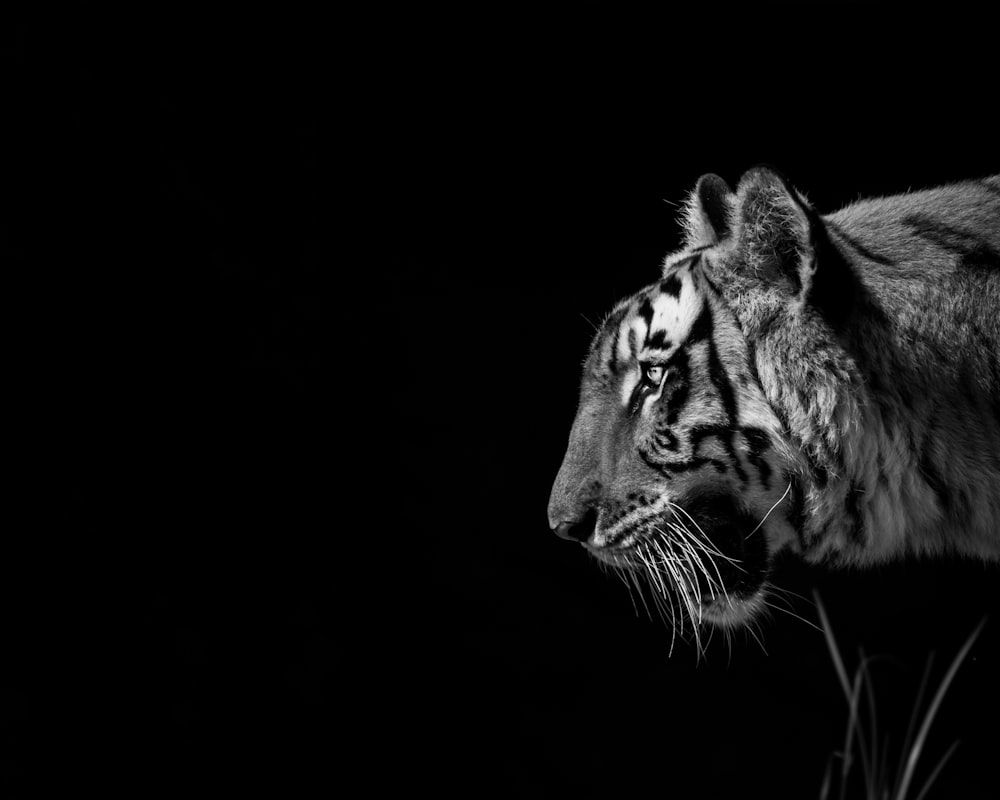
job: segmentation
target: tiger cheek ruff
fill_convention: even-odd
[[[585,361],[579,408],[549,502],[548,519],[557,536],[579,543],[647,600],[675,630],[698,632],[705,622],[724,627],[750,623],[767,608],[769,565],[782,550],[831,565],[862,565],[914,555],[957,554],[994,561],[1000,554],[1000,176],[856,204],[821,216],[795,188],[773,170],[759,168],[744,174],[735,191],[714,174],[700,178],[684,209],[685,246],[666,258],[661,279],[618,304],[605,318]]]

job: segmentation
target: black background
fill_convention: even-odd
[[[72,622],[76,676],[93,667],[104,693],[79,678],[67,686],[91,715],[71,734],[98,746],[88,765],[107,783],[191,792],[256,789],[330,794],[363,780],[365,793],[427,790],[445,796],[745,795],[816,797],[829,759],[842,744],[848,713],[821,633],[783,613],[763,626],[764,645],[738,634],[729,647],[716,636],[703,662],[682,642],[668,659],[669,632],[634,611],[626,589],[548,531],[544,509],[573,415],[579,367],[595,323],[616,300],[657,278],[660,259],[679,244],[676,208],[702,172],[716,172],[732,182],[758,162],[775,164],[824,212],[857,198],[996,173],[999,164],[989,109],[997,79],[986,22],[955,11],[798,4],[653,15],[591,3],[513,13],[507,7],[301,19],[85,19],[14,26],[5,47],[14,94],[26,110],[11,161],[26,179],[8,207],[9,255],[34,263],[44,285],[36,334],[50,352],[57,471],[66,488],[49,501],[70,542],[58,552],[99,565],[77,600],[102,596],[101,620],[70,614],[75,600],[54,603]],[[936,651],[932,685],[982,616],[992,618],[957,677],[928,740],[921,778],[956,738],[963,742],[938,781],[936,796],[994,797],[995,723],[1000,707],[995,565],[914,562],[851,574],[782,563],[776,583],[807,598],[820,590],[850,670],[864,651],[887,657],[874,667],[879,733],[899,747],[929,652]],[[5,681],[5,781],[32,787],[54,770],[34,749],[48,727],[30,658],[16,660]],[[43,639],[31,614],[10,613],[30,643]],[[811,600],[791,598],[792,611],[816,622]],[[106,741],[97,734],[113,706],[122,712]]]

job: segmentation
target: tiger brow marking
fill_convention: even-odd
[[[734,389],[721,362],[714,340],[709,339],[709,377],[719,393],[727,420],[725,429],[716,434],[724,446],[731,460],[735,472],[743,484],[747,483],[747,476],[735,447],[733,440],[736,431],[733,427],[738,421],[738,405]]]
[[[690,391],[690,364],[688,356],[684,349],[678,349],[670,359],[669,366],[676,371],[676,375],[671,384],[671,393],[667,398],[667,409],[666,422],[667,426],[672,426],[677,423],[680,413],[687,401]]]
[[[745,427],[740,430],[747,444],[747,457],[750,462],[757,470],[762,485],[765,491],[769,491],[771,484],[770,478],[772,470],[763,455],[769,444],[769,437],[762,429],[751,427]]]
[[[653,333],[650,327],[644,346],[651,349],[665,350],[670,347],[670,343],[667,337],[668,331],[665,329],[661,329]]]
[[[652,329],[652,323],[654,315],[654,309],[649,297],[645,296],[640,306],[638,312],[639,315],[643,320],[646,323],[647,331],[646,339],[648,340],[649,331]]]
[[[675,275],[671,275],[659,283],[659,288],[662,293],[667,294],[679,300],[683,285],[680,279]]]
[[[609,364],[609,368],[612,374],[617,374],[618,368],[618,356],[617,352],[621,331],[621,321],[615,326],[613,339],[611,347],[611,356]]]
[[[687,344],[693,344],[706,340],[711,340],[714,328],[714,323],[709,306],[706,302],[700,311],[687,336]]]

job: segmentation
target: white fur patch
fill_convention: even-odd
[[[629,326],[634,337],[634,341],[639,345],[645,340],[648,332],[646,322],[640,317],[636,316],[632,318]]]
[[[640,371],[637,369],[631,369],[622,382],[621,391],[621,401],[623,405],[627,404],[636,386],[640,379]]]
[[[679,300],[665,293],[661,294],[654,302],[653,333],[664,330],[669,341],[677,342],[683,340],[687,335],[702,306],[701,300],[696,293],[690,279],[685,277],[681,284],[682,288]]]
[[[617,352],[617,357],[620,362],[627,362],[631,357],[628,332],[630,325],[627,317],[619,329]]]
[[[667,293],[661,293],[652,300],[654,310],[650,337],[663,332],[665,341],[669,344],[668,350],[672,351],[686,339],[703,306],[704,301],[694,286],[689,273],[685,271],[677,275],[681,283],[680,295],[676,298]]]

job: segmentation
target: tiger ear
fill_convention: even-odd
[[[748,278],[761,280],[777,288],[806,297],[812,284],[816,262],[816,241],[823,231],[822,221],[806,199],[782,176],[769,168],[759,167],[744,173],[736,190],[736,237],[740,254],[740,267]]]
[[[711,246],[728,237],[731,232],[731,222],[735,196],[726,181],[714,174],[706,174],[700,177],[685,206],[683,220],[687,248]]]

